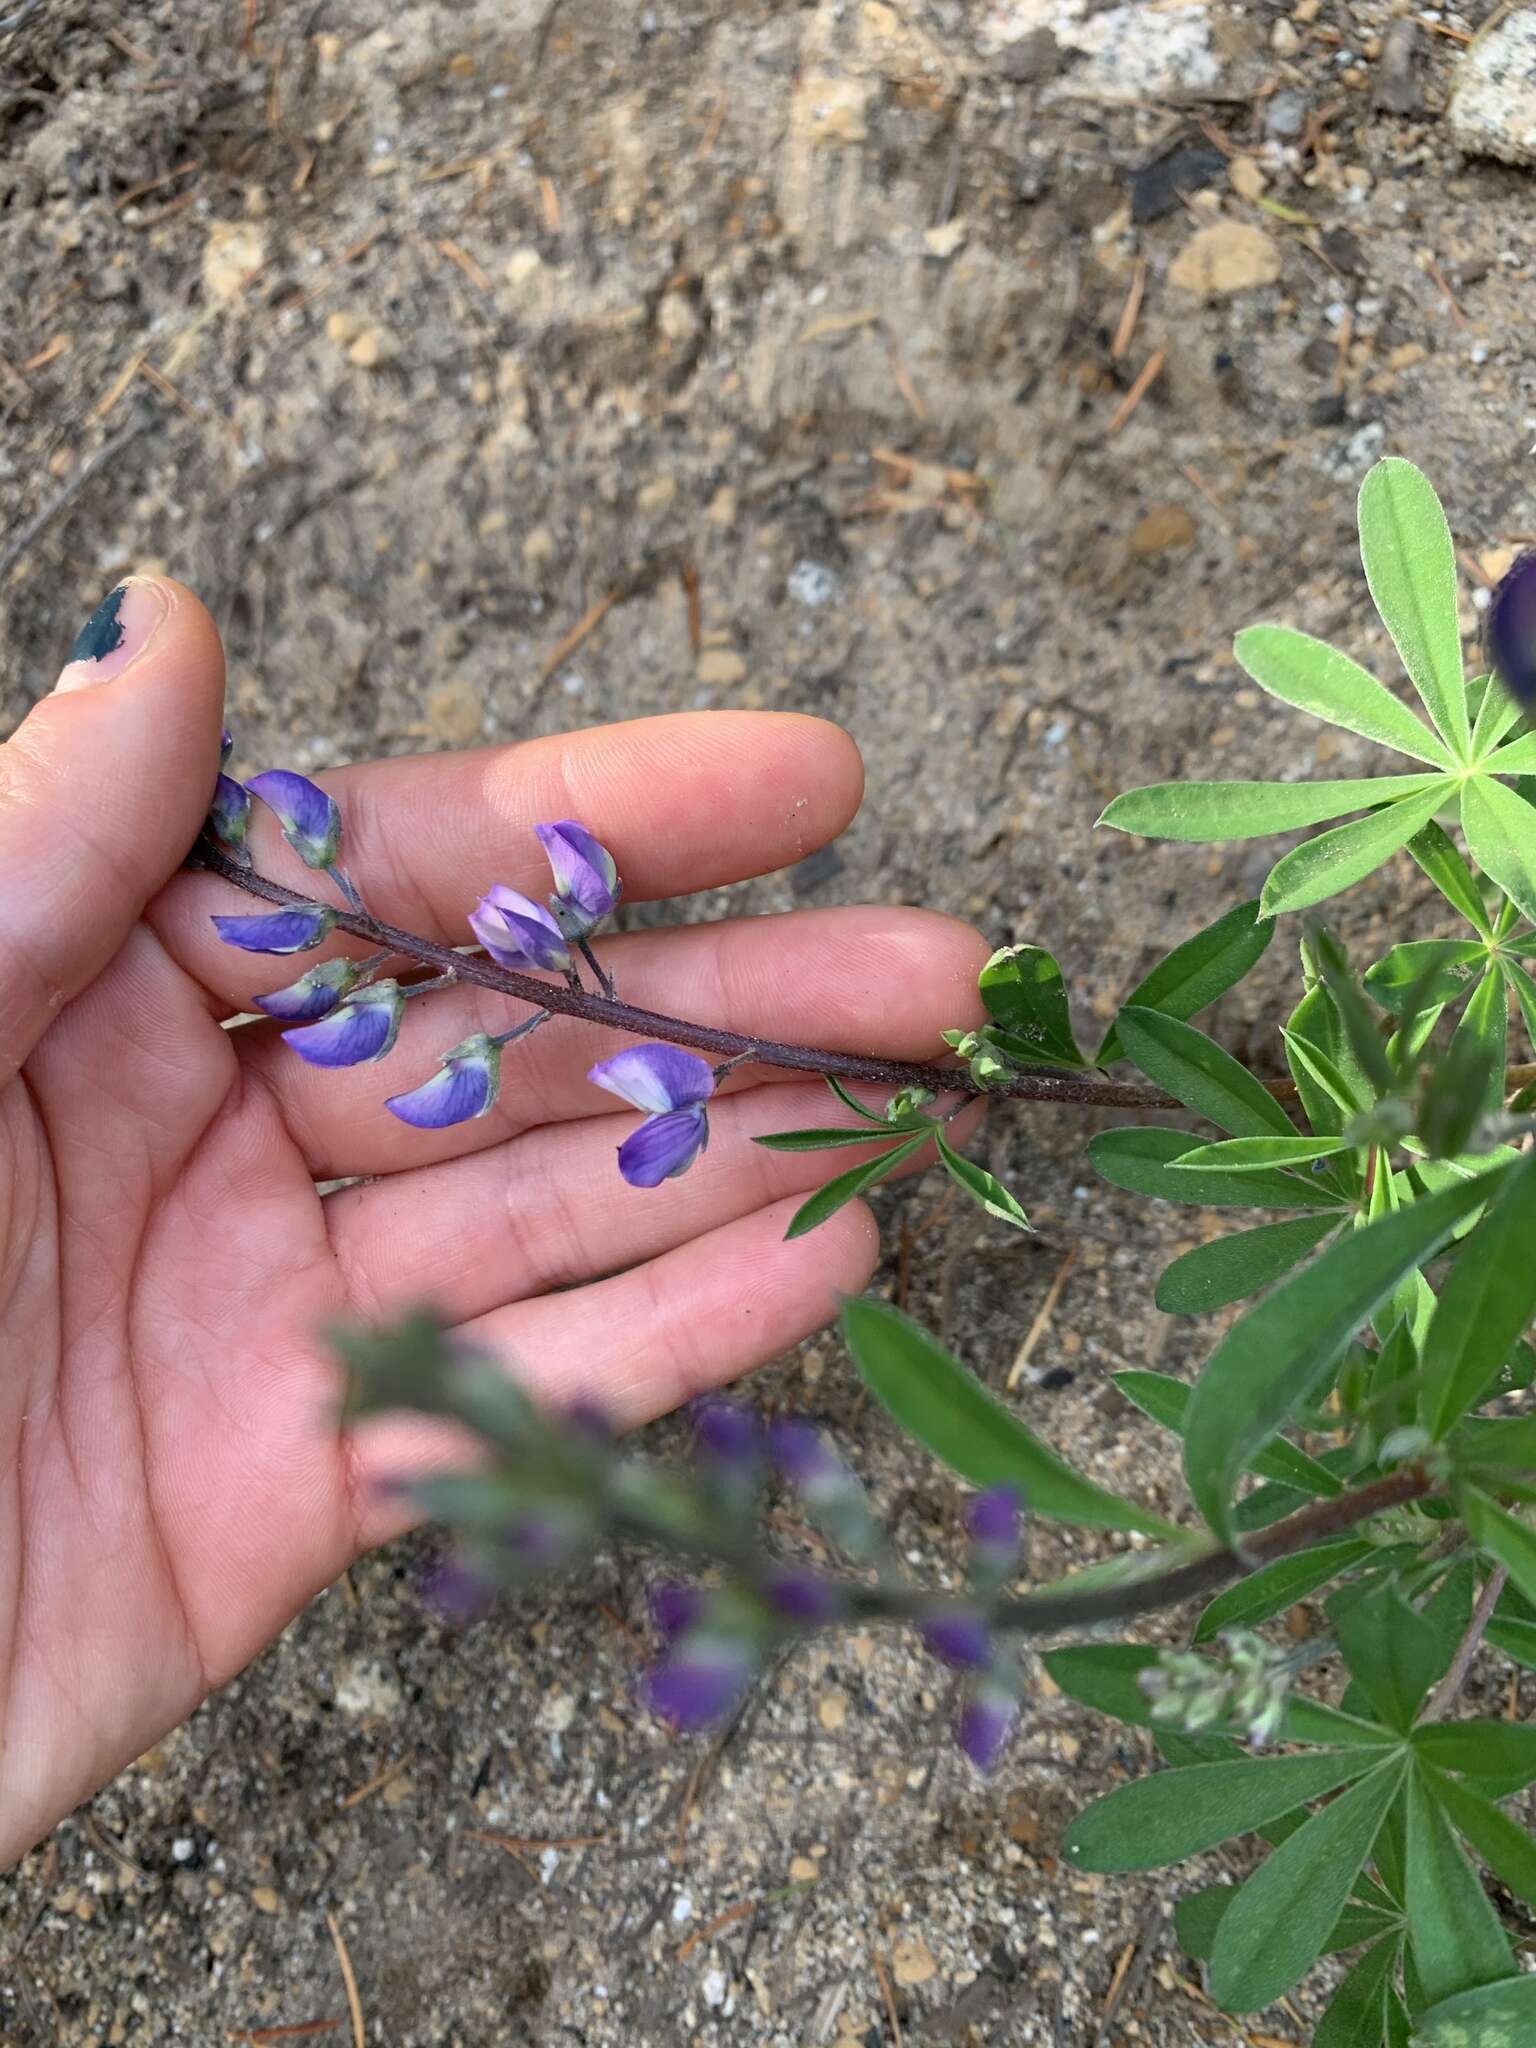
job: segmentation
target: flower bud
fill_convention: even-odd
[[[556,885],[549,906],[563,934],[575,942],[586,938],[614,911],[622,889],[612,855],[579,823],[569,820],[533,828],[548,858]]]
[[[989,1665],[992,1659],[991,1635],[980,1615],[966,1610],[952,1609],[934,1613],[922,1625],[922,1636],[926,1649],[945,1662],[959,1669],[980,1669]]]
[[[304,1060],[319,1067],[338,1068],[384,1059],[394,1047],[405,1000],[397,981],[385,979],[357,989],[337,1008],[320,1021],[282,1032],[284,1042]]]
[[[708,1397],[695,1404],[692,1418],[695,1438],[700,1451],[710,1465],[737,1474],[755,1474],[760,1458],[762,1434],[756,1413],[744,1404],[721,1397]]]
[[[236,853],[244,852],[248,829],[250,807],[250,796],[245,786],[221,772],[217,777],[209,812],[209,828],[222,845]]]
[[[278,818],[285,838],[309,868],[327,870],[334,865],[341,841],[341,815],[336,800],[309,779],[293,771],[278,769],[252,776],[246,786],[270,808]]]
[[[219,766],[221,770],[225,768],[233,750],[234,740],[231,731],[224,727],[221,731],[221,742]]]
[[[402,1121],[421,1129],[443,1128],[483,1116],[494,1106],[499,1092],[500,1050],[486,1034],[477,1032],[442,1057],[440,1072],[415,1090],[387,1098],[384,1106]]]
[[[994,1768],[1019,1716],[1020,1706],[1020,1677],[1016,1664],[997,1661],[971,1679],[956,1722],[955,1737],[958,1746],[981,1772],[989,1772]]]
[[[912,1119],[918,1115],[935,1099],[932,1091],[919,1087],[907,1087],[896,1092],[886,1101],[885,1114],[888,1121],[897,1122]]]
[[[648,1597],[652,1623],[663,1642],[669,1644],[694,1625],[702,1611],[705,1598],[698,1587],[673,1581],[661,1581],[650,1588]]]
[[[284,989],[251,998],[254,1006],[265,1014],[285,1022],[307,1023],[329,1014],[357,983],[361,972],[356,963],[346,958],[338,958],[316,965]]]
[[[712,1630],[707,1621],[677,1637],[665,1658],[645,1676],[642,1695],[654,1713],[681,1732],[694,1731],[723,1719],[742,1695],[758,1663],[753,1646],[745,1636]]]
[[[548,910],[514,890],[499,884],[491,886],[467,921],[489,956],[503,966],[515,970],[570,972],[573,966],[570,950],[558,924]]]
[[[300,903],[267,915],[214,915],[211,920],[223,941],[244,950],[259,953],[289,954],[311,949],[321,943],[335,925],[336,913],[325,905]]]
[[[853,1559],[864,1561],[878,1554],[883,1540],[861,1483],[834,1452],[819,1429],[800,1419],[785,1419],[774,1424],[769,1431],[769,1453],[798,1492],[819,1526]]]

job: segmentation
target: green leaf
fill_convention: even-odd
[[[1041,1064],[1078,1067],[1086,1064],[1073,1036],[1064,978],[1054,956],[1040,947],[1025,945],[1000,949],[988,960],[979,977],[979,992],[990,1017],[1022,1045],[1028,1057]]]
[[[1206,1764],[1156,1773],[1114,1790],[1082,1811],[1066,1830],[1062,1853],[1078,1868],[1100,1872],[1120,1872],[1153,1868],[1193,1855],[1233,1837],[1253,1831],[1295,1808],[1354,1780],[1371,1767],[1370,1752],[1307,1755]]]
[[[1454,843],[1437,823],[1430,822],[1408,843],[1407,850],[1449,903],[1485,937],[1491,936],[1491,927],[1477,882]]]
[[[1199,1142],[1191,1133],[1150,1126],[1122,1128],[1096,1134],[1087,1147],[1093,1168],[1109,1183],[1141,1195],[1197,1206],[1310,1211],[1328,1209],[1338,1216],[1343,1202],[1336,1189],[1289,1175],[1172,1172],[1172,1163]]]
[[[1461,794],[1461,824],[1473,859],[1527,917],[1536,918],[1536,811],[1503,783],[1482,775],[1468,779]]]
[[[1091,1526],[1144,1531],[1161,1537],[1179,1534],[1166,1520],[1110,1493],[1078,1474],[1037,1438],[940,1344],[890,1305],[865,1298],[846,1302],[841,1321],[851,1354],[865,1384],[899,1424],[952,1469],[981,1488],[1010,1483],[1020,1491],[1032,1513]]]
[[[1413,2035],[1413,2048],[1527,2048],[1536,2034],[1536,1976],[1515,1977],[1453,1996],[1419,2015]]]
[[[1361,881],[1399,850],[1434,814],[1456,785],[1444,778],[1427,789],[1309,839],[1282,857],[1268,874],[1261,897],[1261,911],[1274,917],[1314,905]]]
[[[1465,1063],[1469,1071],[1475,1065],[1485,1071],[1487,1077],[1482,1106],[1484,1116],[1496,1116],[1502,1109],[1509,1026],[1507,989],[1502,973],[1490,968],[1476,987],[1454,1032],[1446,1057],[1451,1064]],[[1465,1051],[1457,1041],[1465,1041]]]
[[[1130,1368],[1111,1375],[1119,1390],[1154,1421],[1183,1437],[1193,1390],[1188,1384],[1169,1375]],[[1273,1479],[1311,1496],[1331,1496],[1343,1490],[1342,1482],[1329,1468],[1283,1438],[1275,1438],[1256,1454],[1249,1468],[1263,1477]]]
[[[1218,1928],[1210,1969],[1210,1991],[1217,2005],[1228,2011],[1251,2011],[1269,2004],[1290,1988],[1324,1949],[1401,1784],[1405,1767],[1402,1758],[1393,1755],[1313,1816],[1271,1854],[1244,1886]]]
[[[1307,634],[1280,625],[1259,625],[1238,633],[1233,648],[1239,664],[1269,695],[1359,736],[1440,768],[1454,768],[1454,758],[1442,741],[1390,691],[1346,655]]]
[[[1259,1292],[1281,1277],[1327,1239],[1339,1225],[1334,1215],[1298,1217],[1225,1236],[1200,1246],[1174,1260],[1159,1279],[1155,1297],[1157,1308],[1169,1314],[1204,1314]],[[1173,1163],[1169,1173],[1179,1174],[1189,1169]]]
[[[1150,1701],[1140,1688],[1140,1674],[1160,1661],[1157,1649],[1139,1644],[1110,1643],[1106,1644],[1075,1644],[1042,1654],[1040,1661],[1050,1678],[1069,1698],[1130,1725],[1151,1726]]]
[[[1343,1034],[1355,1062],[1375,1097],[1384,1097],[1393,1093],[1397,1078],[1383,1042],[1378,1019],[1363,990],[1340,940],[1326,925],[1315,922],[1309,925],[1306,946],[1327,989]]]
[[[1194,1026],[1156,1011],[1127,1007],[1119,1013],[1118,1024],[1125,1051],[1138,1068],[1170,1095],[1233,1136],[1296,1135],[1294,1127],[1270,1093],[1240,1063]]]
[[[772,1151],[800,1153],[860,1145],[865,1146],[878,1142],[878,1133],[865,1129],[830,1128],[795,1130],[756,1136],[752,1142]],[[892,1133],[902,1128],[910,1131],[913,1127],[908,1124],[900,1127],[887,1125],[883,1128]],[[925,1119],[921,1134],[926,1135],[933,1126]]]
[[[1473,1558],[1465,1555],[1454,1563],[1432,1596],[1416,1610],[1436,1638],[1437,1650],[1432,1670],[1432,1683],[1438,1683],[1448,1669],[1470,1621],[1477,1585],[1477,1573]]]
[[[1230,1542],[1232,1533],[1230,1498],[1234,1481],[1258,1449],[1282,1428],[1288,1416],[1324,1383],[1359,1328],[1404,1279],[1432,1256],[1462,1216],[1484,1200],[1491,1182],[1486,1178],[1444,1191],[1346,1236],[1301,1272],[1282,1282],[1242,1317],[1211,1355],[1195,1388],[1189,1414],[1184,1463],[1193,1496],[1213,1528]]]
[[[1487,1626],[1486,1635],[1488,1641],[1526,1669],[1536,1669],[1536,1622],[1516,1617],[1497,1617]]]
[[[1379,1006],[1400,1017],[1411,995],[1416,995],[1422,1004],[1443,1004],[1456,1000],[1471,985],[1488,956],[1487,946],[1477,940],[1426,940],[1396,945],[1364,974],[1363,985]]]
[[[1502,775],[1524,775],[1536,771],[1536,733],[1527,733],[1518,737],[1499,749],[1483,765],[1488,773]],[[1520,706],[1513,706],[1516,716],[1520,716]]]
[[[1468,1486],[1461,1489],[1460,1508],[1469,1535],[1482,1551],[1506,1567],[1516,1588],[1528,1600],[1536,1601],[1536,1532],[1528,1523],[1509,1512],[1476,1488]]]
[[[1371,806],[1386,804],[1443,785],[1443,778],[1427,773],[1316,783],[1256,782],[1233,781],[1160,784],[1128,791],[1109,804],[1098,823],[1141,836],[1189,842],[1234,841],[1301,829]]]
[[[1407,1918],[1415,1965],[1430,2003],[1512,1975],[1515,1963],[1496,1914],[1423,1774],[1415,1769],[1409,1782],[1406,1875]]]
[[[1430,482],[1412,463],[1393,457],[1377,462],[1362,482],[1358,511],[1361,555],[1372,597],[1422,702],[1459,761],[1470,757],[1470,735],[1461,649],[1454,548],[1444,512]]]
[[[1262,1170],[1300,1168],[1338,1155],[1347,1148],[1335,1137],[1318,1137],[1288,1136],[1241,1137],[1198,1146],[1171,1164],[1170,1172],[1180,1172],[1203,1169],[1245,1173]]]
[[[864,1162],[832,1180],[814,1194],[796,1211],[785,1233],[786,1241],[797,1239],[817,1227],[849,1202],[886,1177],[918,1152],[928,1140],[924,1133],[888,1149],[873,1160]]]
[[[1506,736],[1524,718],[1524,708],[1495,675],[1491,674],[1468,685],[1469,703],[1479,680],[1483,684],[1473,728],[1471,746],[1472,759],[1486,768],[1490,765],[1487,757],[1500,748]],[[1536,765],[1535,756],[1531,765]]]
[[[1202,1962],[1209,1959],[1221,1918],[1237,1894],[1237,1886],[1221,1883],[1205,1887],[1176,1901],[1173,1914],[1176,1937],[1182,1950],[1193,1959]]]
[[[836,1098],[857,1115],[872,1124],[888,1128],[887,1119],[880,1113],[860,1102],[836,1076],[826,1074],[825,1080]]]
[[[939,1156],[951,1178],[973,1202],[990,1216],[1028,1232],[1031,1227],[1026,1213],[1006,1186],[988,1171],[953,1151],[942,1135],[935,1140]]]
[[[1283,1029],[1288,1061],[1310,1124],[1319,1134],[1340,1132],[1351,1118],[1369,1109],[1376,1098],[1369,1077],[1360,1065],[1331,994],[1319,984],[1308,991]]]
[[[1501,964],[1508,985],[1516,995],[1525,1024],[1526,1033],[1536,1048],[1536,980],[1519,962],[1505,958]]]
[[[1429,1763],[1443,1770],[1468,1773],[1476,1777],[1518,1778],[1527,1783],[1536,1778],[1536,1726],[1516,1721],[1483,1718],[1433,1723],[1414,1730],[1414,1749]]]
[[[1386,2026],[1386,2001],[1400,1944],[1395,1932],[1379,1940],[1363,1954],[1337,1988],[1313,2036],[1311,2048],[1380,2048]]]
[[[1346,1665],[1383,1723],[1406,1735],[1412,1728],[1415,1714],[1439,1672],[1437,1632],[1403,1598],[1395,1584],[1389,1581],[1360,1598],[1329,1611]]]
[[[1185,1020],[1196,1014],[1234,986],[1251,970],[1270,944],[1274,931],[1273,921],[1259,918],[1257,899],[1239,905],[1172,951],[1136,986],[1122,1007],[1147,1008]],[[1117,1027],[1112,1025],[1097,1053],[1094,1064],[1102,1067],[1123,1056]]]
[[[1222,1629],[1239,1625],[1252,1627],[1289,1608],[1325,1584],[1374,1555],[1375,1546],[1359,1538],[1346,1538],[1318,1545],[1260,1568],[1219,1595],[1203,1610],[1194,1630],[1194,1642],[1208,1641]]]
[[[1536,1907],[1536,1844],[1529,1831],[1512,1820],[1495,1803],[1461,1781],[1426,1765],[1423,1774],[1452,1825],[1471,1845],[1479,1857],[1515,1895]]]
[[[1420,1418],[1437,1439],[1444,1437],[1460,1417],[1481,1398],[1490,1378],[1497,1375],[1536,1311],[1536,1156],[1527,1156],[1505,1172],[1496,1200],[1462,1243],[1440,1294],[1423,1346]]]

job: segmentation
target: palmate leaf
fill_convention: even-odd
[[[1336,1990],[1313,2036],[1312,2048],[1381,2048],[1386,2037],[1388,2001],[1401,1940],[1395,1930],[1376,1941],[1353,1966]]]
[[[1363,985],[1374,1001],[1395,1016],[1401,1017],[1414,996],[1422,1004],[1444,1004],[1457,1000],[1476,980],[1480,965],[1488,959],[1488,947],[1480,940],[1416,940],[1395,946],[1363,974]]]
[[[1263,1478],[1276,1481],[1307,1496],[1331,1496],[1343,1490],[1342,1481],[1325,1465],[1287,1439],[1276,1437],[1256,1452],[1248,1468]],[[1115,1385],[1134,1405],[1160,1425],[1180,1437],[1184,1435],[1193,1388],[1171,1375],[1129,1368],[1112,1374]]]
[[[1405,1767],[1402,1757],[1392,1755],[1311,1818],[1272,1853],[1248,1881],[1221,1920],[1210,1965],[1210,1995],[1226,2011],[1252,2011],[1274,2002],[1303,1975],[1323,1950],[1401,1786]]]
[[[1375,1555],[1377,1547],[1361,1538],[1341,1538],[1278,1560],[1249,1575],[1209,1603],[1196,1622],[1193,1641],[1205,1642],[1225,1628],[1239,1626],[1253,1627],[1298,1603],[1310,1594]]]
[[[828,1182],[808,1199],[794,1214],[785,1233],[786,1241],[795,1239],[816,1228],[849,1202],[883,1180],[914,1156],[929,1139],[926,1129]]]
[[[1483,765],[1488,773],[1506,775],[1524,775],[1536,772],[1536,733],[1526,733],[1494,752]],[[1516,716],[1520,715],[1519,706],[1512,706]]]
[[[1155,1011],[1126,1007],[1117,1020],[1125,1051],[1138,1068],[1169,1094],[1234,1137],[1273,1135],[1294,1139],[1295,1129],[1270,1092],[1239,1062],[1194,1026]]]

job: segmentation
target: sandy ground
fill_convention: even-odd
[[[1091,828],[1117,787],[1182,774],[1365,773],[1369,747],[1313,728],[1244,686],[1227,650],[1234,627],[1276,612],[1386,666],[1352,555],[1352,488],[1377,452],[1406,452],[1433,472],[1465,550],[1467,603],[1535,515],[1531,174],[1456,156],[1442,114],[1451,68],[1483,6],[1410,32],[1412,71],[1381,106],[1390,6],[919,0],[663,1],[42,1],[0,29],[0,718],[19,718],[121,570],[162,564],[199,588],[225,632],[241,767],[473,744],[650,711],[731,704],[812,709],[851,728],[870,764],[867,809],[834,852],[685,914],[874,898],[932,904],[1059,950],[1087,1015],[1100,1020],[1153,957],[1256,885],[1275,849],[1144,847]],[[932,1667],[897,1643],[853,1638],[792,1660],[722,1747],[669,1743],[632,1703],[641,1580],[624,1562],[455,1638],[424,1618],[413,1589],[423,1547],[405,1543],[355,1569],[225,1694],[123,1776],[0,1887],[0,2041],[99,2044],[350,2035],[329,1912],[354,1964],[369,2040],[402,2048],[520,2044],[1215,2044],[1246,2038],[1206,2007],[1163,1919],[1169,1884],[1075,1877],[1054,1856],[1068,1814],[1144,1761],[1143,1742],[1036,1686],[1025,1734],[990,1789],[949,1755]],[[1176,1469],[1108,1382],[1120,1365],[1194,1366],[1208,1335],[1143,1307],[1154,1272],[1202,1226],[1094,1184],[1081,1148],[1102,1117],[997,1114],[982,1151],[1023,1192],[1039,1231],[1025,1244],[915,1187],[887,1199],[891,1286],[999,1385],[1069,1251],[1078,1257],[1014,1397],[1026,1418],[1087,1468],[1177,1510]],[[955,1564],[954,1494],[859,1403],[848,1363],[828,1338],[774,1368],[768,1390],[841,1428],[918,1566]],[[1283,943],[1217,1027],[1236,1048],[1271,1061]],[[1434,924],[1417,874],[1394,867],[1375,895]],[[1301,2041],[1304,2005],[1264,2016],[1265,2039]],[[1042,1570],[1095,1552],[1046,1534]]]

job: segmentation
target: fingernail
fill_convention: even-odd
[[[59,694],[114,679],[126,670],[145,652],[168,609],[164,597],[155,582],[134,578],[117,585],[97,607],[78,634],[55,689]]]

